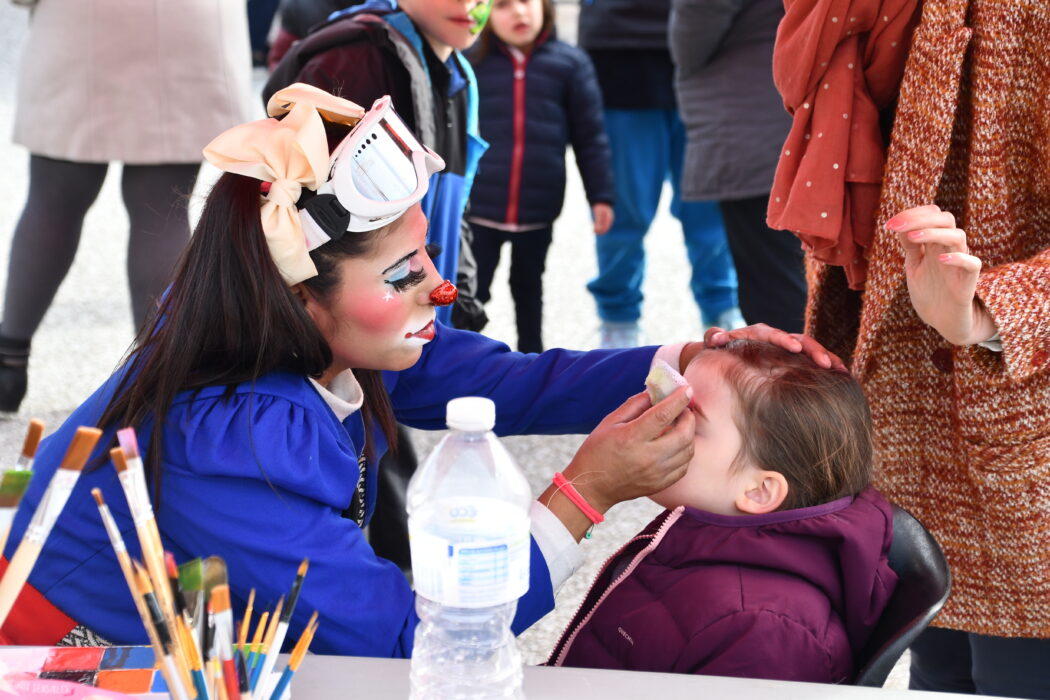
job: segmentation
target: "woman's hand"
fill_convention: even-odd
[[[691,360],[703,349],[721,347],[734,340],[744,339],[768,342],[791,352],[803,352],[820,366],[826,368],[846,369],[841,359],[824,348],[819,342],[804,334],[792,334],[760,323],[729,331],[716,327],[709,328],[705,333],[703,343],[694,342],[686,344],[681,353],[679,363],[679,371],[683,373]]]
[[[911,301],[919,317],[950,342],[957,345],[969,345],[991,339],[997,331],[994,321],[974,293],[982,265],[980,258],[969,254],[965,232],[957,227],[954,216],[934,204],[905,210],[887,221],[886,228],[898,233],[905,255],[905,271]]]
[[[593,508],[602,513],[617,503],[652,494],[665,489],[682,477],[693,455],[695,425],[693,413],[688,408],[692,395],[692,388],[683,386],[653,407],[645,391],[632,396],[602,421],[587,438],[563,473],[567,479]],[[538,499],[551,510],[579,540],[591,524],[579,509],[552,485]]]

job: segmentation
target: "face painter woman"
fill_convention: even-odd
[[[95,425],[107,431],[63,512],[2,632],[11,644],[54,644],[67,637],[115,644],[146,643],[146,635],[89,491],[100,488],[132,550],[135,528],[114,470],[104,457],[116,430],[131,425],[138,434],[163,544],[179,562],[216,554],[227,563],[234,614],[242,616],[251,587],[260,601],[277,601],[305,557],[311,564],[288,632],[294,639],[316,609],[322,621],[311,649],[321,654],[409,657],[417,620],[412,589],[398,567],[376,556],[361,532],[373,515],[377,465],[399,422],[421,429],[443,429],[447,401],[466,394],[490,397],[496,404],[496,434],[591,433],[563,473],[592,507],[602,513],[616,503],[662,490],[681,476],[692,455],[694,422],[685,388],[652,407],[640,391],[654,354],[683,367],[703,344],[582,352],[555,349],[539,354],[517,354],[498,341],[435,323],[435,306],[452,303],[456,288],[439,278],[427,247],[427,223],[420,206],[430,175],[444,167],[440,158],[416,140],[383,97],[369,111],[308,86],[294,85],[274,95],[267,108],[272,118],[241,125],[218,136],[204,154],[224,172],[208,196],[195,234],[156,313],[117,372],[80,406],[38,452],[36,475],[23,499],[5,554],[10,557],[78,425]],[[520,632],[553,608],[554,592],[580,562],[577,543],[592,522],[563,493],[550,486],[532,506],[531,586],[518,605],[513,631]],[[711,344],[748,334],[832,362],[813,341],[763,327],[707,334]]]

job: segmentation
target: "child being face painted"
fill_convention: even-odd
[[[857,381],[844,371],[820,368],[812,361],[767,344],[750,341],[736,341],[722,348],[700,352],[688,366],[684,375],[694,392],[691,408],[695,417],[695,453],[684,478],[651,498],[668,509],[683,505],[722,515],[755,515],[816,505],[861,492],[871,478],[870,418],[867,403]]]

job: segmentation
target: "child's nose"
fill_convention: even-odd
[[[448,306],[455,302],[458,295],[458,289],[448,280],[445,281],[429,293],[429,300],[436,306]]]

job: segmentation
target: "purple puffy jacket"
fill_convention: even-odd
[[[553,651],[550,663],[556,665],[834,683],[850,682],[856,673],[854,657],[863,647],[896,586],[897,576],[888,566],[887,554],[892,538],[892,514],[889,504],[872,488],[861,494],[809,508],[752,516],[721,516],[686,507],[664,512],[605,563],[580,608]]]

